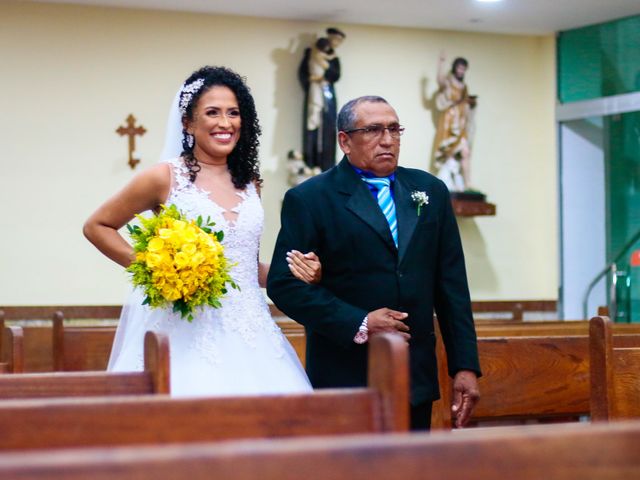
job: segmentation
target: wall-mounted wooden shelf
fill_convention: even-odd
[[[475,201],[452,199],[452,203],[455,215],[458,216],[468,217],[473,216],[494,216],[496,213],[496,205],[491,203],[480,201]]]

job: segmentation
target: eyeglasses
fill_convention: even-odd
[[[362,132],[363,136],[367,139],[376,139],[382,137],[386,129],[389,133],[392,138],[397,139],[403,134],[405,128],[400,125],[392,125],[386,127],[382,125],[368,125],[370,126],[343,131],[347,134],[350,134],[358,132]]]

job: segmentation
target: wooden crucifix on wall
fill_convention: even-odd
[[[127,135],[128,137],[128,163],[132,170],[141,160],[134,158],[135,144],[135,137],[144,135],[146,133],[146,129],[142,126],[135,127],[136,119],[131,113],[126,119],[126,127],[121,126],[116,129],[116,133],[122,136]]]

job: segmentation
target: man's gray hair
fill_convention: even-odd
[[[370,95],[368,96],[362,96],[351,100],[344,105],[340,110],[337,120],[337,131],[347,131],[355,128],[357,117],[356,119],[355,107],[361,103],[367,102],[372,103],[382,103],[389,104],[383,97]]]

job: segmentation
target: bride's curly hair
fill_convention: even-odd
[[[262,181],[259,170],[258,150],[261,131],[253,97],[243,78],[235,72],[225,67],[213,66],[205,66],[191,74],[182,85],[188,86],[202,78],[203,83],[201,87],[188,98],[182,93],[180,101],[188,100],[183,117],[183,126],[188,121],[194,121],[194,108],[201,96],[211,88],[215,86],[226,86],[235,94],[239,106],[241,122],[240,137],[233,151],[229,154],[227,164],[234,186],[238,189],[244,189],[248,183],[253,181],[260,185]],[[188,169],[191,182],[195,181],[197,174],[201,168],[193,152],[193,137],[190,144],[186,128],[183,127],[182,156]]]

